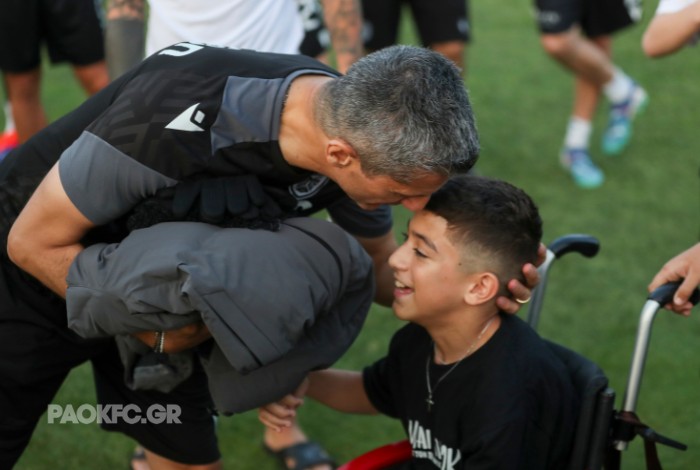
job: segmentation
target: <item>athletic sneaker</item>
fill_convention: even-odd
[[[596,188],[602,185],[604,178],[604,174],[592,161],[586,149],[576,148],[564,148],[561,152],[560,157],[560,161],[563,167],[568,169],[575,183],[580,187],[588,189]]]
[[[649,100],[648,96],[644,89],[635,82],[629,97],[620,104],[611,105],[607,127],[604,133],[602,141],[602,149],[605,154],[612,155],[617,155],[626,147],[630,140],[632,132],[632,123],[635,117],[639,115],[645,109],[648,104]]]

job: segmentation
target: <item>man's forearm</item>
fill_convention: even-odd
[[[689,43],[693,37],[700,32],[700,0],[677,12],[657,15],[653,18],[643,36],[642,45],[645,54],[651,57],[661,57],[672,53],[680,49]]]
[[[144,10],[143,0],[109,0],[107,8],[105,35],[105,49],[106,59],[109,71],[110,79],[114,80],[125,72],[133,67],[141,61],[144,55],[145,35]]]
[[[66,280],[69,268],[77,255],[83,248],[79,241],[94,226],[72,203],[63,189],[58,173],[58,165],[54,165],[20,213],[8,234],[7,251],[10,258],[17,266],[33,276],[60,296],[65,297],[67,285]]]
[[[117,19],[133,19],[143,21],[144,19],[144,4],[143,0],[109,0],[107,3],[107,14],[106,16],[108,20]]]
[[[335,53],[337,68],[342,73],[346,73],[348,68],[363,55],[364,51],[361,34],[362,28],[362,13],[360,0],[323,0],[324,20],[331,37],[332,46]]]
[[[11,260],[21,269],[35,277],[40,282],[55,293],[65,299],[67,287],[66,279],[70,266],[75,258],[83,248],[82,245],[71,245],[73,246],[57,248],[52,250],[43,250],[41,256],[37,257],[32,257],[23,255],[17,256],[9,255]],[[8,238],[8,248],[10,242],[9,236]]]

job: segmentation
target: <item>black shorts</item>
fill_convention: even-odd
[[[367,49],[373,51],[396,44],[402,9],[403,4],[409,4],[422,44],[427,47],[436,43],[452,41],[459,41],[468,42],[471,38],[471,27],[466,0],[363,0],[362,4],[364,20],[363,33],[364,44]]]
[[[539,28],[542,34],[555,34],[567,31],[575,25],[580,26],[586,36],[595,37],[609,35],[641,20],[641,0],[535,0],[536,17]]]
[[[298,0],[299,9],[304,29],[304,37],[299,48],[300,53],[307,56],[316,58],[324,52],[331,46],[329,33],[325,26],[323,19],[323,14],[318,0]]]
[[[215,414],[213,402],[209,393],[207,377],[199,361],[195,360],[193,374],[169,393],[153,391],[133,391],[126,386],[124,380],[124,368],[114,341],[110,341],[109,347],[98,355],[91,357],[95,380],[98,405],[134,405],[140,417],[149,416],[149,410],[177,410],[173,414],[180,422],[167,422],[155,423],[148,420],[132,422],[117,420],[113,423],[102,423],[101,427],[108,431],[116,431],[128,435],[148,450],[177,462],[192,465],[202,465],[212,463],[220,459],[215,429]]]
[[[143,417],[155,404],[161,409],[176,405],[181,423],[140,423],[130,424],[123,419],[111,424],[102,423],[102,428],[127,434],[148,449],[169,459],[188,464],[208,464],[220,459],[216,438],[212,407],[205,374],[198,366],[190,378],[170,393],[148,392],[135,392],[127,388],[124,381],[124,370],[113,339],[83,340],[67,329],[65,307],[63,301],[38,285],[8,261],[4,253],[0,258],[0,468],[12,468],[28,444],[35,427],[71,369],[87,361],[92,361],[97,392],[97,403],[104,405],[135,405]],[[77,409],[83,403],[76,403],[72,406]]]
[[[79,66],[89,65],[104,60],[104,42],[98,0],[5,0],[2,5],[2,14],[0,14],[0,71],[19,73],[29,71],[39,66],[41,58],[40,52],[42,44],[46,43],[50,60],[54,63],[67,62]]]

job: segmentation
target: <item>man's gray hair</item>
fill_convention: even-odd
[[[346,75],[328,82],[320,94],[316,109],[317,117],[322,130],[330,137],[339,137],[351,144],[359,156],[363,171],[369,175],[385,175],[403,183],[409,183],[416,177],[429,172],[447,176],[468,171],[475,164],[479,151],[479,143],[472,108],[458,68],[450,61],[438,53],[424,48],[409,46],[392,46],[367,55],[352,66]]]

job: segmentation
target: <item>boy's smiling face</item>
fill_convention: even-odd
[[[394,271],[395,283],[393,308],[396,315],[400,319],[417,323],[424,326],[448,319],[444,314],[461,309],[464,304],[464,296],[468,288],[470,277],[469,271],[461,266],[463,258],[462,253],[456,248],[448,237],[448,225],[445,219],[433,213],[421,210],[416,213],[409,224],[406,240],[390,257],[389,264]]]

